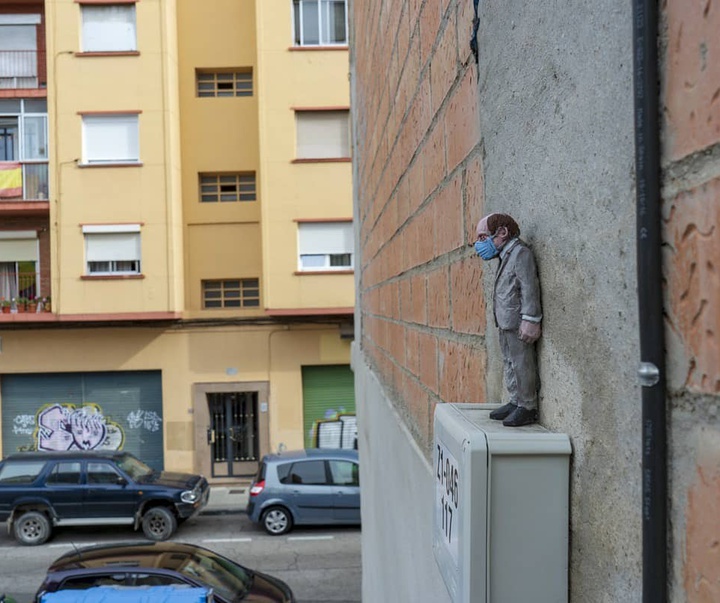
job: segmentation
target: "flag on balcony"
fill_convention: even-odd
[[[0,198],[9,198],[22,197],[22,173],[20,163],[16,162],[0,162]]]

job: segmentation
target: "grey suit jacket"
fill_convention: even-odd
[[[500,254],[500,262],[495,280],[493,298],[493,304],[496,327],[505,330],[518,330],[522,318],[536,322],[540,322],[542,315],[538,274],[533,251],[521,240],[517,238],[510,241]]]

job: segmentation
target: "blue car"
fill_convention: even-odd
[[[360,524],[360,504],[359,463],[357,450],[341,449],[305,449],[266,455],[261,461],[258,472],[250,488],[247,514],[252,522],[262,525],[270,535],[280,535],[289,532],[294,525],[337,525]]]

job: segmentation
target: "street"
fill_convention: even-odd
[[[356,527],[320,528],[296,528],[285,536],[272,537],[250,522],[245,514],[203,515],[182,525],[171,540],[204,546],[248,567],[268,573],[285,581],[290,585],[299,603],[353,603],[361,601],[361,557],[360,529]],[[52,539],[44,545],[33,547],[22,546],[9,537],[4,524],[0,524],[0,593],[10,594],[20,603],[29,603],[45,575],[47,568],[52,561],[75,546],[143,540],[142,533],[133,532],[131,528],[67,528],[57,531]]]

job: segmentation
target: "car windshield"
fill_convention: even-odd
[[[134,480],[139,480],[153,473],[153,469],[135,457],[129,454],[124,454],[117,460],[117,465]]]
[[[239,601],[245,596],[252,584],[252,575],[242,567],[208,550],[199,550],[187,558],[187,562],[177,569],[177,571],[213,588],[218,595],[229,601]]]

